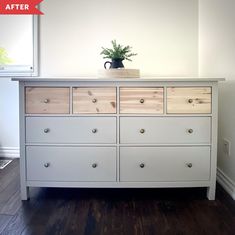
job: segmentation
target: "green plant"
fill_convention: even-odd
[[[8,56],[6,49],[5,49],[1,47],[0,48],[0,65],[5,65],[11,63],[12,63],[12,61]]]
[[[116,40],[112,40],[111,43],[113,48],[106,48],[102,47],[103,50],[102,51],[100,54],[104,56],[103,57],[105,60],[106,58],[114,60],[117,59],[132,61],[130,58],[130,57],[135,56],[138,54],[136,53],[132,53],[131,50],[133,48],[128,45],[129,46],[125,46],[125,47],[119,44],[117,44]]]

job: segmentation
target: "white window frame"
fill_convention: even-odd
[[[38,55],[38,39],[39,35],[38,31],[39,27],[38,26],[39,20],[37,15],[33,15],[32,18],[33,22],[32,26],[33,28],[32,33],[33,31],[33,63],[31,69],[29,70],[20,65],[21,66],[11,65],[0,65],[0,77],[24,77],[28,76],[30,77],[34,76],[38,76],[38,60],[39,62]]]

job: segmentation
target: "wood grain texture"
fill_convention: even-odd
[[[26,104],[26,113],[29,114],[68,114],[69,112],[69,88],[47,87],[27,87],[25,88]]]
[[[20,207],[21,206],[20,195],[20,187],[19,172],[20,174],[19,167],[19,162],[15,160],[2,170],[0,170],[0,216],[1,214],[8,215],[14,215]]]
[[[139,69],[127,69],[123,68],[125,69],[107,69],[99,70],[98,73],[98,77],[103,78],[138,78],[140,77],[140,73]]]
[[[204,114],[207,113],[211,113],[211,105],[212,101],[211,99],[212,95],[212,91],[211,87],[168,87],[167,90],[167,113],[184,114],[189,113],[200,113]]]
[[[129,88],[125,87],[121,88],[120,89],[120,113],[144,113],[148,114],[152,113],[155,114],[159,114],[163,113],[163,88],[159,87],[150,88],[134,87]]]
[[[4,215],[0,213],[0,235],[18,235],[67,234],[71,235],[80,234],[92,235],[96,234],[111,235],[127,235],[134,234],[139,235],[154,234],[211,235],[234,235],[235,227],[235,201],[217,184],[216,201],[208,201],[205,197],[205,189],[201,188],[173,189],[87,189],[43,188],[30,188],[31,200],[22,203],[19,198],[20,192],[18,191],[17,201],[20,206],[14,215]],[[19,159],[15,159],[12,163],[8,165],[5,169],[0,171],[0,182],[13,181],[19,182]],[[8,198],[14,197],[16,190],[8,191]],[[9,208],[14,207],[11,201],[6,201],[5,206]],[[5,196],[0,192],[0,198]]]
[[[73,113],[76,114],[88,113],[92,114],[101,114],[108,113],[106,114],[116,113],[116,88],[114,87],[76,87],[78,88],[73,88]]]
[[[2,234],[2,232],[5,228],[9,222],[12,218],[12,216],[6,215],[1,215],[0,213],[0,234]]]

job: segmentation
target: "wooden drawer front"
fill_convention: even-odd
[[[167,113],[190,113],[211,113],[211,100],[212,92],[211,87],[168,87],[167,90]]]
[[[203,180],[209,180],[210,176],[210,147],[207,146],[203,147],[120,147],[120,180],[123,181],[180,181]]]
[[[26,148],[27,176],[27,180],[38,181],[116,181],[116,147],[55,147],[29,146]]]
[[[69,88],[41,87],[26,87],[25,91],[26,97],[26,103],[25,101],[26,109],[26,113],[31,114],[68,114],[69,112]]]
[[[126,144],[136,143],[159,144],[187,144],[191,143],[206,144],[210,144],[210,121],[211,121],[210,117],[120,117],[120,142]]]
[[[29,143],[116,143],[116,117],[26,117],[26,142]]]
[[[86,88],[73,88],[73,113],[102,113],[116,113],[116,88],[112,87],[104,87],[100,88],[88,87]]]
[[[149,113],[158,114],[163,113],[163,88],[141,88],[135,87],[137,88],[120,88],[120,113]]]

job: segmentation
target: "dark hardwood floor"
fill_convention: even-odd
[[[207,201],[205,189],[60,189],[56,188],[40,189],[35,188],[30,190],[31,199],[28,201],[21,202],[20,198],[19,171],[19,161],[15,160],[4,169],[0,171],[0,235],[18,235],[22,234],[27,235],[43,235],[66,234],[71,235],[76,234],[102,234],[112,235],[153,234],[151,235],[164,234],[168,235],[175,234],[193,234],[197,235],[206,234],[220,235],[231,234],[235,234],[235,202],[224,191],[218,184],[217,189],[216,201]]]

